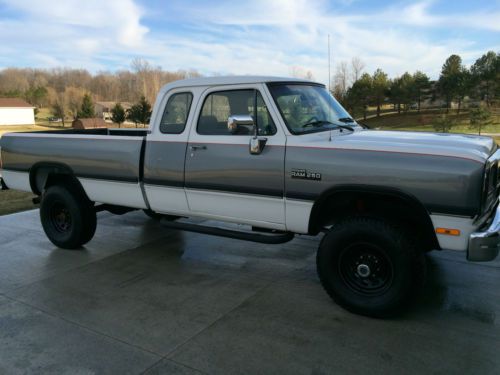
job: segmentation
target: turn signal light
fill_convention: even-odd
[[[436,233],[439,234],[455,236],[459,236],[460,234],[460,230],[456,229],[444,228],[436,228]]]

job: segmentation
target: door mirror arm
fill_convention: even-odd
[[[233,115],[228,118],[227,126],[230,134],[236,134],[243,128],[249,129],[253,132],[253,136],[250,140],[249,149],[250,154],[255,155],[261,154],[267,142],[267,138],[259,137],[257,127],[252,117],[248,115]]]

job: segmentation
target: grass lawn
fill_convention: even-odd
[[[0,191],[0,216],[8,214],[27,210],[37,208],[32,202],[33,194],[29,193],[12,190],[8,190],[4,191]]]
[[[421,131],[434,131],[433,122],[442,115],[439,111],[431,110],[419,112],[415,111],[403,112],[401,114],[395,113],[388,114],[377,117],[373,117],[366,120],[359,119],[360,122],[364,123],[373,128],[384,130],[398,130]],[[477,129],[470,128],[469,116],[468,112],[464,111],[457,115],[454,110],[450,110],[449,116],[455,123],[450,132],[459,133],[478,134]],[[492,123],[481,130],[481,133],[491,133],[496,134],[500,133],[500,111],[497,109],[492,112]]]

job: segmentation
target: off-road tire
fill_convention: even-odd
[[[43,228],[47,236],[52,243],[60,248],[69,249],[74,249],[79,248],[91,240],[95,234],[96,226],[96,214],[92,203],[80,192],[76,188],[69,186],[55,185],[48,188],[42,196],[40,211],[40,216]]]
[[[335,302],[351,312],[372,317],[385,318],[393,316],[401,312],[425,280],[425,257],[418,247],[418,242],[413,239],[408,229],[381,218],[365,217],[349,217],[333,226],[322,240],[317,253],[317,271],[323,287]]]

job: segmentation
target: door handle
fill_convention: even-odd
[[[191,145],[190,147],[191,151],[201,150],[205,150],[208,148],[204,145]]]

